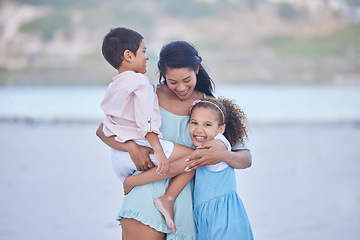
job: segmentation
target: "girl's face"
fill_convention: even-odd
[[[218,118],[218,114],[217,110],[210,108],[196,107],[192,112],[190,117],[189,126],[189,130],[190,136],[195,146],[198,147],[202,145],[207,141],[213,139],[219,133],[223,133],[225,129],[225,124],[219,125],[220,121]]]
[[[179,99],[184,100],[188,99],[192,94],[194,90],[195,86],[197,82],[196,74],[199,72],[198,68],[194,71],[193,69],[189,68],[168,68],[165,75],[167,85],[172,92],[174,92]]]

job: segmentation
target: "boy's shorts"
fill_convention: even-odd
[[[113,168],[117,176],[120,180],[122,182],[124,181],[126,177],[132,175],[133,173],[136,169],[136,167],[130,156],[128,152],[119,151],[112,148],[111,153],[111,157]],[[174,144],[171,142],[160,139],[159,139],[166,157],[169,158],[172,153],[174,148]],[[136,140],[132,140],[139,145],[151,148],[151,146],[149,142],[145,139],[140,139]],[[157,166],[157,163],[153,154],[149,154],[150,158],[153,163]]]

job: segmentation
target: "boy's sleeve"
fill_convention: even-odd
[[[134,106],[135,120],[138,127],[139,134],[145,138],[146,134],[149,132],[153,132],[157,134],[161,134],[159,129],[161,124],[161,121],[159,111],[158,101],[155,93],[152,86],[148,81],[148,80],[144,75],[144,79],[133,92],[134,96]]]

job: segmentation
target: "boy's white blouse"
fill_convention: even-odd
[[[115,139],[120,142],[124,142],[133,139],[144,139],[148,132],[156,132],[162,139],[162,135],[159,129],[161,125],[161,116],[159,108],[157,96],[153,87],[146,76],[140,73],[136,73],[132,71],[126,71],[119,74],[113,78],[113,82],[109,85],[102,102],[101,107],[106,115],[103,121],[103,131],[106,137],[116,135]]]

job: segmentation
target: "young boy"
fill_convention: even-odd
[[[115,136],[117,141],[123,143],[129,140],[134,140],[137,144],[152,147],[156,161],[152,159],[155,164],[159,166],[158,174],[166,174],[168,170],[169,166],[168,158],[172,153],[174,145],[170,142],[160,140],[162,135],[159,129],[161,124],[161,116],[159,111],[158,100],[153,88],[148,79],[144,74],[146,73],[146,63],[149,58],[146,54],[146,45],[142,36],[138,33],[130,29],[119,27],[113,29],[105,36],[102,47],[102,53],[106,60],[118,71],[118,75],[114,77],[105,94],[101,107],[106,115],[103,121],[103,131],[106,137]],[[124,158],[124,152],[112,150],[112,158],[115,171],[122,182],[127,176],[131,175],[136,168],[130,157]]]
[[[118,70],[118,75],[114,77],[107,90],[101,106],[106,115],[103,121],[103,129],[104,135],[108,137],[115,136],[115,140],[122,143],[131,140],[140,145],[153,148],[154,154],[150,154],[150,158],[158,168],[156,172],[161,175],[165,175],[169,169],[169,161],[174,161],[187,156],[195,150],[191,148],[160,139],[162,135],[160,131],[161,119],[157,96],[152,85],[144,74],[146,71],[146,61],[149,59],[146,54],[146,45],[142,36],[138,33],[132,30],[125,28],[114,28],[105,37],[103,42],[102,51],[105,58],[114,68]],[[114,169],[117,175],[122,182],[136,170],[136,168],[128,152],[119,151],[112,149],[112,161]],[[194,175],[194,172],[178,175],[176,182],[172,181],[174,196],[178,195]],[[175,233],[176,229],[173,219],[173,212],[165,209],[159,204],[154,203],[156,207],[165,217],[166,223],[170,230]]]

